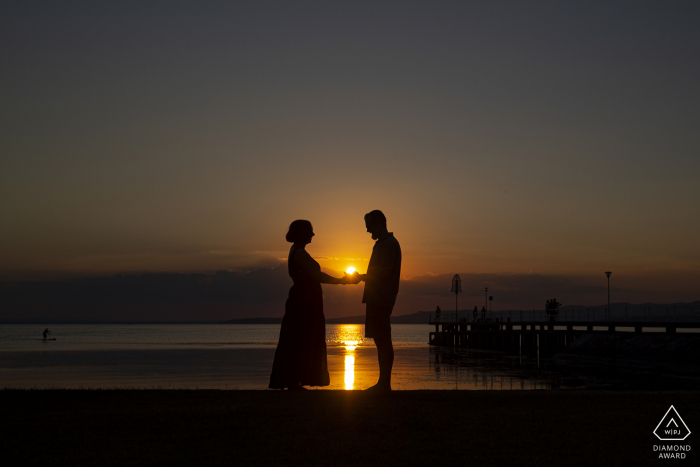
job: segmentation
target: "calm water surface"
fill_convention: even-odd
[[[114,388],[179,388],[266,389],[280,327],[276,325],[106,325],[49,325],[55,341],[42,342],[42,325],[0,325],[0,387],[44,388],[55,387]],[[600,387],[610,383],[593,376],[569,371],[545,360],[498,352],[459,350],[431,347],[427,343],[431,325],[393,325],[392,334],[395,345],[395,362],[392,377],[394,389],[492,389],[496,390],[535,389],[566,389]],[[331,389],[364,389],[374,384],[378,377],[376,350],[371,339],[364,338],[364,325],[326,325],[326,333]]]

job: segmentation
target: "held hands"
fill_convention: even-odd
[[[355,285],[362,281],[362,275],[358,274],[357,271],[356,271],[351,274],[349,274],[345,273],[344,277],[342,278],[340,283],[344,285],[349,284]]]

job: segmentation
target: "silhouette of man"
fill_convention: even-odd
[[[372,239],[376,240],[369,263],[367,273],[361,277],[365,284],[362,302],[366,304],[366,312],[365,333],[367,338],[373,338],[377,348],[380,374],[378,383],[367,390],[376,391],[391,391],[391,375],[394,357],[394,353],[391,335],[390,316],[392,312],[399,289],[401,262],[401,251],[399,243],[391,232],[387,231],[386,216],[379,210],[374,210],[364,216],[367,232],[372,234]]]
[[[478,310],[476,305],[473,310],[473,321],[476,322],[477,320],[478,314]]]
[[[551,321],[556,321],[559,311],[559,307],[561,304],[554,298],[553,300],[552,298],[551,309]]]
[[[47,327],[43,332],[43,341],[46,341],[48,337],[49,333],[50,335],[50,331]]]

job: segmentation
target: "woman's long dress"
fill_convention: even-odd
[[[330,381],[327,365],[327,356],[325,338],[325,317],[323,311],[322,288],[320,282],[300,267],[294,259],[294,253],[300,249],[293,246],[289,254],[288,265],[289,273],[294,283],[289,292],[272,369],[269,388],[276,389],[288,388],[297,384],[313,386],[328,386]],[[308,254],[304,251],[298,254]]]

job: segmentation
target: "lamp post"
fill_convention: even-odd
[[[611,271],[608,271],[604,273],[606,274],[608,281],[608,311],[610,311],[610,282],[609,280],[612,273]]]
[[[488,310],[488,297],[487,295],[488,287],[485,287],[485,309]]]
[[[458,313],[458,293],[462,291],[461,286],[461,280],[458,274],[453,275],[451,292],[455,293],[456,306],[455,313],[455,322],[459,322]]]

